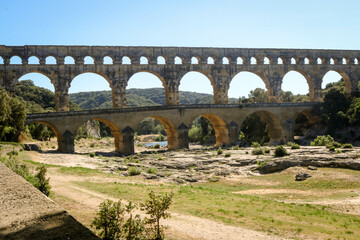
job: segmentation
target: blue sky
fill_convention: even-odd
[[[359,49],[360,35],[360,20],[359,15],[360,1],[350,0],[337,1],[331,0],[324,1],[318,0],[287,1],[277,0],[270,1],[214,0],[149,0],[145,1],[97,0],[61,0],[33,1],[25,0],[1,0],[0,11],[1,45],[100,45],[139,46],[180,46],[203,47],[277,48],[353,49]],[[250,74],[242,73],[233,80],[228,94],[233,97],[246,96],[249,91],[257,87],[264,87],[263,82]],[[109,89],[108,83],[103,79],[86,74],[75,78],[69,92]],[[201,92],[212,92],[209,81],[197,73],[189,73],[181,82],[180,89]],[[305,79],[294,73],[289,73],[284,80],[283,89],[305,94],[308,90]],[[146,74],[138,74],[129,81],[129,87],[161,87],[160,80]],[[29,76],[23,78],[32,78],[37,85],[48,87],[49,80],[36,76]],[[338,80],[339,75],[329,73],[324,80],[328,82]],[[84,88],[84,81],[88,81],[89,89]]]

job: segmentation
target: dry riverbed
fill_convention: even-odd
[[[202,148],[194,145],[188,150],[167,151],[163,148],[157,149],[140,146],[136,147],[136,154],[129,156],[120,156],[113,151],[113,144],[109,138],[100,140],[81,140],[76,143],[76,154],[60,154],[53,150],[55,142],[39,142],[43,152],[23,152],[20,157],[26,160],[28,164],[43,163],[48,164],[48,170],[53,192],[53,200],[66,209],[79,221],[89,226],[99,203],[106,199],[133,201],[137,202],[145,200],[148,190],[162,192],[175,191],[174,202],[171,211],[173,217],[163,222],[170,227],[165,231],[170,239],[281,239],[285,238],[300,239],[356,239],[356,235],[360,233],[360,170],[360,148],[342,149],[342,153],[332,153],[324,147],[302,147],[296,150],[287,148],[289,155],[282,158],[274,158],[272,149],[269,154],[257,156],[251,154],[252,149],[225,149],[218,155],[217,148]],[[309,179],[299,182],[295,181],[295,175],[300,172],[305,172],[311,175]],[[318,166],[311,171],[307,166]],[[132,175],[135,168],[140,174]],[[89,156],[90,152],[96,153],[94,157]]]

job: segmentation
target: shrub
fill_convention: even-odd
[[[220,146],[217,151],[217,155],[220,155],[224,152],[223,151]]]
[[[334,139],[329,135],[325,136],[324,135],[320,136],[316,136],[318,137],[312,142],[311,141],[311,146],[325,146],[333,143],[334,141]]]
[[[47,196],[49,196],[51,192],[50,191],[51,187],[49,183],[49,178],[46,179],[46,175],[47,169],[43,164],[39,166],[35,169],[38,171],[35,176],[36,180],[37,180],[34,185],[34,186]]]
[[[300,145],[298,144],[294,143],[291,145],[291,149],[300,149]]]
[[[336,153],[339,153],[337,154],[342,153],[342,151],[338,149],[337,151],[336,149]]]
[[[232,149],[235,150],[240,150],[240,149],[239,145],[234,146]]]
[[[131,167],[127,170],[129,171],[129,175],[132,176],[138,175],[142,173],[140,172],[143,171],[139,168],[135,167]]]
[[[252,142],[251,147],[255,148],[259,148],[262,146],[257,142]]]
[[[91,157],[95,157],[95,153],[94,152],[90,152],[89,155]]]
[[[99,205],[99,210],[96,214],[96,216],[90,225],[98,230],[100,230],[99,235],[102,239],[147,239],[146,235],[145,222],[146,221],[142,220],[138,214],[133,217],[133,211],[138,206],[130,202],[125,207],[121,202],[121,200],[114,202],[110,200],[106,200]],[[129,216],[126,220],[125,213]]]
[[[157,174],[157,169],[155,168],[148,168],[146,171],[147,173],[152,174]]]
[[[287,151],[284,147],[284,146],[281,145],[276,147],[274,152],[274,156],[278,157],[282,157],[287,155]]]
[[[263,149],[260,147],[256,148],[252,150],[252,155],[263,155],[264,153]]]
[[[335,141],[331,144],[336,148],[341,148],[342,146],[343,145]]]
[[[330,146],[329,149],[329,151],[334,152],[335,152],[335,146]]]
[[[170,206],[172,202],[173,193],[168,193],[156,195],[153,191],[149,191],[149,200],[146,200],[145,204],[141,204],[141,209],[145,211],[150,217],[145,221],[149,224],[153,226],[151,228],[155,233],[152,239],[164,239],[163,234],[163,228],[160,224],[160,219],[162,218],[166,219],[166,218],[170,217],[170,214],[166,212]]]
[[[159,137],[158,135],[155,139],[155,141],[164,141],[165,139],[164,134],[163,136],[160,132]]]
[[[225,158],[227,158],[231,156],[231,154],[230,153],[226,153],[225,156]]]
[[[270,149],[269,148],[265,148],[264,151],[266,153],[270,153]]]
[[[154,148],[159,149],[160,148],[160,144],[156,144],[155,143]]]
[[[353,148],[353,145],[349,143],[346,143],[345,145],[344,143],[342,147],[345,148]]]
[[[95,147],[95,143],[91,143],[90,146],[91,148]]]

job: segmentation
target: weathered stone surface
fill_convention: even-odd
[[[36,144],[24,144],[24,150],[27,151],[39,151],[42,149]]]
[[[302,181],[306,180],[306,179],[311,177],[311,175],[307,173],[302,172],[297,174],[296,173],[295,180],[298,181]]]

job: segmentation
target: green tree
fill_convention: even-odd
[[[166,219],[166,218],[170,217],[170,214],[166,212],[170,206],[172,202],[173,193],[168,193],[156,195],[153,191],[149,191],[149,197],[150,199],[145,201],[145,203],[141,205],[143,210],[147,211],[146,212],[150,217],[147,221],[148,223],[153,225],[153,229],[155,230],[155,236],[154,236],[156,240],[160,240],[163,239],[162,232],[162,228],[163,228],[160,224],[160,219],[162,218]]]
[[[257,88],[255,89],[250,91],[250,95],[249,93],[248,97],[251,103],[264,103],[268,102],[268,94],[266,90],[261,88]]]
[[[5,90],[0,88],[0,141],[17,141],[20,133],[24,128],[24,123],[26,118],[26,114],[24,105],[18,100],[9,96]]]
[[[353,97],[351,104],[346,114],[347,117],[349,121],[352,125],[356,125],[356,126],[360,125],[360,98]]]
[[[261,144],[262,145],[268,142],[270,139],[266,123],[263,122],[259,116],[255,114],[252,114],[246,118],[243,123],[241,127],[241,131],[244,135],[244,139],[249,145],[253,142],[257,142]]]

